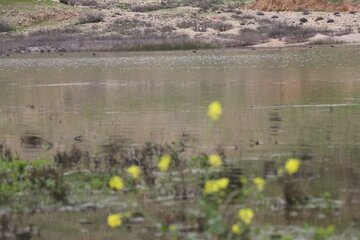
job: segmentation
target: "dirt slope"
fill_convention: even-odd
[[[256,0],[251,4],[251,8],[266,11],[272,11],[285,10],[294,11],[307,9],[305,10],[329,11],[353,11],[360,10],[360,3],[349,3],[345,2],[341,3],[332,3],[327,0]]]

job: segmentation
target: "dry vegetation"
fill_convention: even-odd
[[[150,1],[137,2],[133,1],[120,1],[72,0],[62,0],[58,4],[40,3],[35,6],[42,11],[32,11],[28,8],[21,13],[19,19],[12,17],[19,7],[15,5],[4,6],[9,10],[0,20],[0,32],[9,32],[0,38],[0,52],[12,51],[25,52],[100,50],[138,49],[147,49],[147,45],[154,49],[183,49],[191,46],[195,48],[208,47],[238,47],[254,45],[265,43],[271,39],[278,39],[286,44],[309,43],[311,38],[319,34],[324,34],[335,38],[344,35],[357,34],[360,27],[356,21],[357,13],[327,13],[297,12],[291,13],[287,12],[279,13],[248,10],[246,4],[237,1],[223,2],[219,0],[198,0],[194,1],[184,0]],[[11,26],[8,22],[12,22]]]
[[[8,22],[3,19],[0,18],[0,32],[8,32],[12,30],[12,28]]]

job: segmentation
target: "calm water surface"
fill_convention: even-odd
[[[95,154],[102,151],[101,146],[115,139],[122,138],[140,144],[147,141],[170,142],[185,132],[196,138],[196,147],[203,151],[221,143],[234,161],[249,168],[256,174],[266,172],[260,163],[274,159],[280,159],[295,155],[303,159],[309,175],[315,179],[308,186],[315,195],[328,190],[340,198],[349,198],[351,190],[359,188],[360,181],[360,47],[320,47],[309,49],[264,50],[251,51],[243,50],[222,50],[200,51],[195,55],[190,51],[168,52],[100,53],[93,57],[90,53],[66,54],[17,55],[0,59],[0,143],[4,142],[26,160],[52,155],[57,150],[68,149],[74,144]],[[212,125],[206,117],[207,105],[214,100],[218,100],[223,104],[224,114],[221,120]],[[45,151],[48,145],[53,147]]]

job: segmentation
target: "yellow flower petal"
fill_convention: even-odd
[[[204,189],[204,193],[207,194],[215,193],[219,191],[220,190],[218,185],[217,180],[210,180],[206,181]]]
[[[211,103],[210,103],[208,107],[208,115],[212,120],[217,121],[220,117],[222,114],[222,107],[220,103],[221,102],[215,101]]]
[[[217,184],[219,189],[223,190],[226,189],[229,183],[229,179],[227,178],[222,178],[218,180],[217,179]]]
[[[136,180],[137,179],[138,179],[141,173],[141,171],[139,167],[135,165],[130,166],[127,170],[126,170],[131,177]]]
[[[120,190],[124,188],[124,183],[122,178],[118,176],[113,176],[110,180],[108,185],[109,185],[110,188],[114,190]]]
[[[169,231],[172,232],[176,232],[178,229],[177,225],[173,224],[172,223],[169,227]]]
[[[122,224],[122,218],[121,214],[110,214],[107,219],[107,223],[109,227],[113,228],[120,227]]]
[[[300,161],[297,159],[292,159],[294,158],[290,159],[286,162],[285,167],[286,172],[290,175],[295,174],[297,172],[298,172],[300,165]]]
[[[248,225],[251,224],[252,221],[254,216],[254,211],[253,213],[252,209],[248,208],[246,208],[239,210],[239,211],[238,215],[241,221]]]
[[[221,157],[217,154],[213,154],[209,156],[208,160],[208,164],[213,167],[220,167],[222,165],[222,161]]]
[[[239,235],[243,232],[242,231],[239,225],[237,224],[233,224],[231,229],[233,234]]]
[[[171,164],[172,160],[170,155],[163,155],[160,159],[157,166],[158,166],[158,167],[161,172],[166,172],[169,168]]]
[[[264,179],[260,177],[255,177],[253,181],[256,186],[256,187],[259,191],[263,191],[264,188],[266,183],[265,179]]]
[[[206,181],[204,188],[204,193],[207,194],[215,193],[221,191],[219,190],[224,190],[228,187],[229,181],[229,179],[227,178],[219,178],[221,179],[214,180],[210,180]]]

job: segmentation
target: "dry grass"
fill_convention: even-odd
[[[183,20],[182,20],[177,23],[177,27],[181,29],[192,28],[196,27],[198,23],[193,19],[185,19]]]
[[[235,27],[230,23],[227,23],[223,21],[219,21],[209,20],[207,21],[205,21],[203,25],[207,26],[205,27],[207,28],[211,28],[220,32],[224,32],[229,30]]]
[[[248,46],[255,45],[267,39],[267,37],[262,33],[253,29],[247,28],[240,30],[240,39],[239,39],[241,47],[242,46]]]
[[[289,25],[285,23],[279,22],[274,24],[273,24],[269,27],[267,31],[267,35],[269,38],[278,39],[280,40],[284,38],[287,42],[303,42],[312,37],[316,35],[317,31],[316,30],[311,28],[307,28],[297,25]]]
[[[312,45],[328,45],[339,44],[343,44],[347,42],[339,40],[338,40],[330,38],[325,38],[327,39],[318,39],[310,42],[309,44]]]

